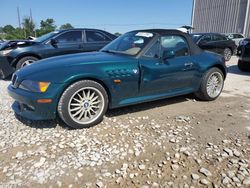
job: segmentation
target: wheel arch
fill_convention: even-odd
[[[32,56],[39,59],[39,60],[43,58],[42,57],[35,53],[29,52],[31,53],[23,53],[19,55],[16,57],[14,63],[13,61],[11,65],[14,67],[16,67],[17,64],[19,60],[23,58],[28,56]]]
[[[224,77],[224,81],[225,80],[227,73],[227,72],[223,65],[217,64],[214,65],[209,68],[214,68],[212,67],[220,69],[222,72]]]
[[[92,76],[81,76],[83,77],[78,77],[74,79],[69,80],[63,89],[58,98],[59,101],[63,93],[68,87],[74,83],[79,82],[77,81],[88,80],[94,81],[98,83],[104,88],[107,93],[108,97],[108,106],[110,106],[112,100],[111,91],[110,93],[110,88],[106,85],[109,85],[100,79],[96,77]]]

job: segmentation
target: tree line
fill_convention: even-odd
[[[34,22],[29,18],[23,18],[22,23],[22,27],[14,27],[11,25],[6,25],[2,27],[0,27],[0,39],[12,40],[17,39],[26,39],[30,36],[34,37],[38,37],[47,33],[54,31],[57,27],[55,24],[55,20],[51,18],[47,18],[46,20],[41,20],[40,23],[40,27],[38,28],[36,28],[36,26]],[[68,29],[75,28],[69,23],[67,23],[60,26],[59,29]]]

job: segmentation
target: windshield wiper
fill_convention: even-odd
[[[110,53],[115,54],[119,52],[112,50],[111,50],[102,50],[102,52]]]

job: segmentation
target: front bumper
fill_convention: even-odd
[[[9,60],[8,62],[8,58],[4,56],[0,56],[0,78],[3,79],[7,78],[9,76],[15,72],[15,68],[11,66]]]
[[[57,91],[52,91],[46,94],[44,93],[35,93],[31,92],[21,89],[17,88],[17,89],[12,87],[12,85],[8,85],[8,92],[9,94],[15,101],[12,106],[12,109],[19,115],[25,118],[32,120],[45,120],[54,119],[56,118],[57,110],[58,95]],[[49,99],[47,98],[52,99],[52,103],[38,103],[37,100],[40,99]]]

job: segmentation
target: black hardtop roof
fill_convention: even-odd
[[[55,31],[65,31],[78,30],[92,30],[101,31],[108,32],[100,29],[88,28],[72,28],[70,29],[60,29]]]
[[[225,34],[213,32],[206,32],[202,33],[204,32],[200,32],[198,33],[191,33],[191,35],[200,35],[213,34],[223,35]]]
[[[188,34],[186,33],[185,33],[179,30],[175,29],[145,29],[141,30],[135,30],[130,32],[147,32],[156,33],[161,35],[166,34]]]
[[[135,30],[130,32],[145,32],[154,33],[160,35],[179,35],[185,37],[187,41],[189,44],[190,49],[191,53],[192,54],[196,54],[201,53],[201,49],[194,43],[190,35],[189,34],[176,29],[146,29],[142,30]]]

